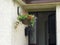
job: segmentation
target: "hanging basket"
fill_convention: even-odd
[[[34,18],[36,18],[32,15],[19,15],[18,18],[18,20],[22,22],[23,24],[28,25],[32,25],[33,27],[34,23]]]
[[[26,19],[21,21],[23,22],[22,23],[26,25],[30,24],[28,23],[30,22]]]

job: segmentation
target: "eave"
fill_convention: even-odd
[[[41,11],[46,11],[50,10],[54,11],[56,6],[56,5],[60,5],[60,2],[55,2],[49,3],[45,3],[33,4],[27,4],[22,1],[23,0],[19,0],[15,2],[19,4],[17,5],[19,5],[27,11],[38,11],[36,10]]]

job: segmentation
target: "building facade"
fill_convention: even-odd
[[[26,26],[21,23],[20,22],[18,26],[17,29],[14,28],[15,23],[17,21],[17,16],[19,15],[17,14],[17,8],[19,6],[20,7],[19,12],[20,14],[26,14],[27,13],[24,9],[26,9],[30,11],[32,11],[28,9],[31,7],[31,5],[27,5],[25,6],[25,3],[24,2],[21,2],[21,0],[20,1],[21,3],[16,3],[16,2],[14,2],[13,0],[0,0],[0,45],[28,45],[28,36],[27,37],[25,37],[25,33],[24,30]],[[57,37],[57,42],[56,41],[57,45],[60,45],[60,5],[59,5],[59,2],[55,5],[56,7],[55,9],[56,9],[56,34],[57,36],[56,37]],[[25,6],[26,8],[22,8],[22,6]],[[38,7],[40,8],[38,4]],[[45,6],[42,6],[45,7]],[[21,4],[19,5],[19,4]],[[35,5],[33,4],[33,5]],[[20,6],[20,5],[22,5]],[[55,4],[55,3],[54,3]],[[27,6],[28,6],[28,7]],[[30,6],[30,7],[29,7]],[[32,9],[32,8],[31,8]],[[36,8],[35,8],[36,9]],[[46,10],[47,10],[47,9]],[[34,10],[33,10],[34,11]]]

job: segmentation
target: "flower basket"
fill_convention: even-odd
[[[23,22],[22,23],[26,25],[30,24],[28,23],[30,22],[26,19],[21,21]]]
[[[31,15],[19,15],[18,18],[18,20],[22,22],[22,23],[26,25],[30,25],[33,26],[34,24],[34,20],[35,16]]]

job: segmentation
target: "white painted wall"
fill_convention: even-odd
[[[11,44],[16,45],[28,45],[28,39],[29,38],[25,37],[25,30],[24,32],[25,25],[24,25],[21,23],[20,23],[17,28],[17,29],[12,32],[14,32],[12,36],[13,37],[14,37],[12,42],[14,42]]]
[[[16,10],[17,6],[18,5],[14,5],[12,1],[13,0],[0,0],[0,45],[28,45],[28,41],[26,37],[24,35],[24,30],[25,26],[23,24],[19,24],[17,30],[17,32],[14,28],[14,22],[16,21],[17,15],[17,11],[16,13],[17,9]],[[56,20],[57,24],[57,45],[60,45],[60,6],[59,4],[56,8],[56,19],[57,21]],[[20,7],[21,10],[20,11],[22,11],[22,9]],[[22,12],[20,12],[20,13],[21,13]],[[22,29],[22,27],[23,27],[23,28]]]
[[[60,45],[60,5],[57,5],[56,8],[56,23],[57,31],[56,29],[57,35],[57,45]]]
[[[25,26],[23,24],[19,24],[18,29],[17,27],[17,32],[14,28],[14,24],[16,20],[17,16],[17,5],[12,2],[14,1],[10,0],[0,0],[0,45],[27,45],[28,44],[27,39],[24,35],[24,30]],[[20,14],[22,10],[23,9],[20,9]]]

